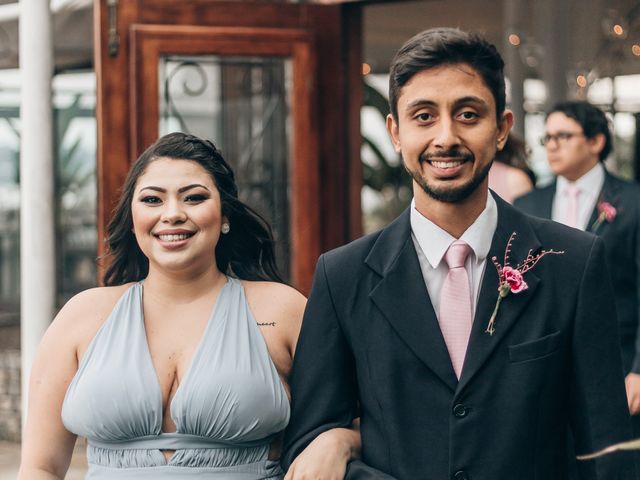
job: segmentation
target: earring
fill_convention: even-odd
[[[227,222],[226,222],[222,224],[221,229],[222,234],[228,234],[230,231],[230,224]]]

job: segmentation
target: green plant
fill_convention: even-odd
[[[379,140],[375,140],[364,132],[363,137],[363,146],[370,154],[363,161],[363,184],[377,194],[377,200],[371,209],[365,208],[365,230],[370,231],[383,226],[391,221],[408,206],[412,197],[411,181],[403,166],[402,160],[399,155],[387,156],[379,145]],[[381,117],[384,122],[389,112],[388,100],[372,86],[365,82],[364,87],[364,106],[371,107]],[[366,126],[362,129],[366,131]]]

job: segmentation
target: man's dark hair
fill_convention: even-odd
[[[604,112],[597,107],[585,101],[565,101],[554,105],[547,113],[547,117],[553,113],[559,112],[576,121],[581,127],[586,138],[592,139],[600,133],[604,135],[605,143],[599,154],[599,160],[604,161],[613,150],[613,145],[611,133],[608,120]]]
[[[389,97],[390,109],[395,120],[398,121],[398,115],[397,104],[401,89],[413,76],[423,70],[445,65],[460,64],[467,64],[479,73],[495,100],[498,121],[505,109],[506,99],[504,73],[504,63],[495,46],[486,41],[483,37],[454,28],[435,28],[421,32],[407,41],[396,54],[391,64],[389,86]]]

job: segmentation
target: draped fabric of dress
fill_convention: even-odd
[[[270,442],[285,427],[289,418],[289,405],[286,393],[270,356],[264,339],[249,308],[241,282],[230,277],[221,292],[189,366],[170,404],[170,415],[178,430],[173,433],[162,433],[162,395],[147,343],[142,306],[143,282],[136,283],[124,293],[105,322],[91,342],[66,393],[62,410],[62,420],[68,430],[88,439],[88,479],[146,479],[169,478],[178,480],[196,478],[246,480],[281,478],[282,472],[277,461],[268,460]],[[171,458],[166,460],[161,450],[176,450]]]

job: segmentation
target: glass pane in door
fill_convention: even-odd
[[[291,60],[281,57],[216,56],[212,55],[167,55],[161,57],[159,68],[160,135],[175,131],[190,133],[211,140],[234,169],[241,199],[267,219],[273,229],[276,242],[276,254],[281,273],[288,279],[290,271],[290,254],[289,202],[290,184],[289,172],[290,158],[290,100],[292,88],[292,75]]]

